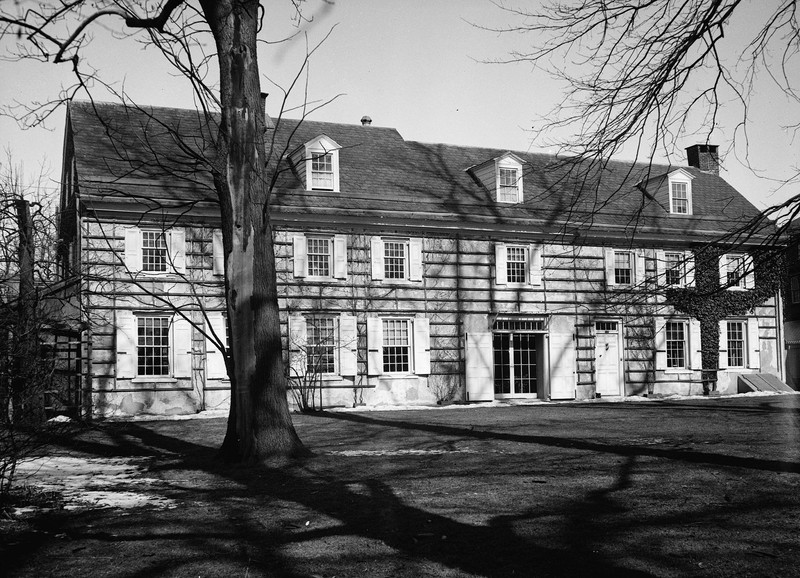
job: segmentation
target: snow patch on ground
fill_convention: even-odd
[[[326,455],[336,455],[350,457],[394,456],[397,455],[437,455],[459,453],[478,453],[472,450],[462,449],[457,450],[443,449],[387,449],[385,450],[346,450],[325,452]]]
[[[174,501],[159,494],[160,480],[143,476],[145,469],[144,459],[114,458],[87,458],[67,456],[51,456],[25,460],[17,465],[16,484],[34,486],[42,490],[60,492],[66,509],[95,508],[133,508],[147,506],[163,509],[177,507]],[[21,508],[17,513],[25,513]]]

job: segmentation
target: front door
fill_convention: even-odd
[[[596,324],[595,359],[596,392],[602,396],[619,396],[621,388],[620,371],[619,338],[619,322],[599,321]]]
[[[539,361],[542,338],[541,334],[518,332],[503,333],[497,332],[493,336],[494,354],[494,382],[496,398],[527,397],[536,397],[538,392],[539,374],[540,370]]]

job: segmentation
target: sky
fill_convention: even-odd
[[[337,0],[333,4],[319,0],[307,0],[304,13],[313,21],[295,25],[289,0],[265,1],[266,15],[260,38],[271,42],[262,45],[259,54],[263,90],[270,93],[267,112],[275,116],[279,111],[282,87],[288,86],[301,67],[307,46],[314,46],[331,33],[310,59],[308,73],[288,101],[294,105],[332,101],[309,116],[314,120],[357,124],[367,114],[376,126],[395,127],[406,140],[498,148],[519,151],[550,151],[549,143],[540,141],[530,130],[537,120],[547,116],[564,95],[564,85],[527,63],[497,64],[515,50],[525,50],[537,40],[530,34],[500,34],[484,29],[514,24],[513,17],[489,0]],[[800,164],[800,148],[788,128],[797,112],[771,82],[765,80],[754,85],[753,127],[747,140],[750,168],[742,165],[745,141],[736,128],[741,115],[737,107],[724,105],[711,138],[724,155],[721,175],[761,210],[800,192],[800,184],[779,187],[793,166]],[[194,107],[193,98],[185,80],[178,78],[154,48],[146,49],[134,38],[118,38],[119,22],[112,17],[96,20],[84,57],[103,77],[139,104]],[[41,127],[23,130],[9,118],[0,118],[0,146],[10,149],[14,163],[22,163],[26,173],[36,173],[41,165],[49,168],[54,190],[60,174],[64,118],[62,107]],[[46,63],[0,61],[0,104],[29,103],[55,97],[69,77],[69,66]],[[676,140],[677,151],[671,158],[659,157],[655,161],[685,165],[684,147],[703,140],[684,135]],[[744,15],[734,26],[729,40],[734,46],[739,34],[745,35],[756,14]],[[295,34],[290,41],[275,44],[276,40]],[[98,100],[110,100],[98,90]],[[699,134],[707,127],[693,126]],[[299,110],[286,114],[296,119]]]

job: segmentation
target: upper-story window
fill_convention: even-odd
[[[313,280],[347,279],[347,235],[329,235],[297,234],[292,237],[293,245],[293,273],[296,278],[308,278]]]
[[[162,273],[167,274],[184,273],[186,269],[185,248],[185,231],[179,228],[165,229],[142,229],[134,226],[125,228],[124,264],[130,274],[142,273],[155,274]]]
[[[408,240],[384,240],[383,244],[384,250],[384,279],[408,279]]]
[[[668,176],[669,196],[669,210],[671,214],[682,215],[690,215],[693,213],[692,206],[692,180],[694,176],[683,170],[676,170]]]
[[[752,263],[752,258],[746,254],[731,253],[721,255],[719,259],[719,277],[720,287],[731,289],[752,289],[754,285],[754,275]]]
[[[537,244],[531,245],[495,243],[495,281],[497,285],[511,284],[516,285],[542,285],[542,251],[541,246]]]
[[[668,285],[678,285],[682,284],[684,276],[683,255],[682,253],[667,252],[664,256],[665,264],[665,283]]]
[[[311,175],[312,183],[311,189],[330,190],[334,190],[333,154],[329,153],[312,153],[312,171]]]
[[[332,239],[328,237],[307,237],[307,258],[308,276],[313,277],[320,277],[327,278],[331,277],[333,252]]]
[[[614,251],[614,283],[617,285],[630,285],[633,281],[633,260],[632,253],[628,251]]]
[[[142,237],[142,270],[149,272],[162,272],[167,271],[167,245],[164,232],[143,230],[141,233]]]
[[[340,188],[339,169],[339,154],[341,146],[326,135],[321,135],[295,149],[289,156],[292,165],[298,176],[303,182],[306,190],[318,190],[339,192]]]
[[[419,238],[385,238],[376,236],[371,238],[371,276],[374,281],[408,282],[421,281],[423,276],[423,240]]]

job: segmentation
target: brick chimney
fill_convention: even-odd
[[[692,167],[697,168],[701,171],[719,175],[719,167],[718,146],[709,144],[696,144],[686,148],[688,165]]]

